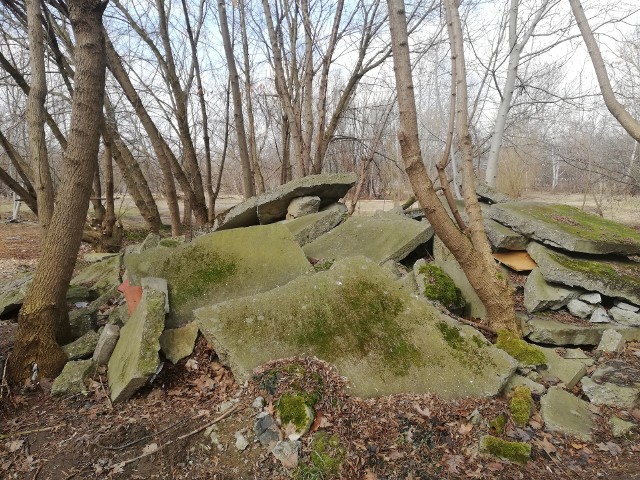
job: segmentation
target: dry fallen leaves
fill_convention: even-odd
[[[595,444],[599,451],[608,451],[612,456],[616,456],[622,453],[623,449],[617,444],[613,442],[610,441],[605,443],[603,442]]]

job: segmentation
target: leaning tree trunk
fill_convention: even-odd
[[[39,264],[19,315],[18,330],[14,349],[8,360],[7,374],[10,381],[20,381],[30,376],[35,364],[41,376],[51,378],[57,376],[68,358],[58,343],[68,339],[68,315],[65,298],[76,260],[88,208],[93,176],[97,166],[100,132],[103,119],[102,110],[105,82],[104,38],[102,31],[102,14],[108,2],[97,0],[69,0],[69,14],[76,42],[74,53],[76,66],[70,130],[67,149],[64,156],[64,171],[55,209],[51,221]]]
[[[417,114],[411,68],[404,0],[388,0],[389,16],[400,119],[399,142],[406,171],[415,194],[435,232],[459,263],[472,286],[485,306],[492,326],[497,329],[506,329],[520,335],[511,293],[505,278],[499,271],[490,253],[476,197],[474,205],[474,190],[470,138],[468,131],[465,105],[467,100],[466,91],[464,60],[461,44],[452,42],[452,47],[459,47],[451,53],[457,57],[457,83],[458,122],[466,122],[458,131],[465,162],[465,204],[469,218],[469,235],[460,231],[443,206],[428,175],[421,155],[418,131]],[[456,34],[461,30],[455,23],[457,10],[451,11],[455,0],[446,0],[447,18],[452,22]]]

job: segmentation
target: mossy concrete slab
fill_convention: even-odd
[[[433,230],[429,223],[412,220],[399,215],[382,213],[371,217],[350,217],[343,223],[329,232],[303,247],[304,252],[309,258],[326,259],[341,259],[358,255],[362,255],[377,263],[381,264],[388,260],[401,261],[420,245],[428,241],[433,235]]]
[[[566,205],[531,202],[511,202],[494,205],[490,211],[491,218],[512,228],[522,234],[551,246],[574,252],[594,254],[604,254],[615,253],[632,255],[640,254],[640,234],[634,229]]]
[[[120,271],[122,260],[122,255],[116,255],[98,262],[94,263],[83,269],[71,280],[70,284],[88,287],[92,296],[99,297],[110,291],[115,286],[117,287],[121,282]]]
[[[560,346],[571,345],[597,345],[600,341],[604,331],[611,328],[611,325],[596,324],[585,326],[563,323],[553,319],[540,316],[535,316],[528,320],[528,325],[530,330],[527,336],[528,340],[536,343]]]
[[[163,293],[148,288],[143,294],[141,302],[125,326],[121,329],[119,339],[108,363],[108,380],[111,391],[111,400],[115,402],[125,400],[132,396],[156,371],[160,363],[159,353],[160,347],[159,338],[164,329],[165,309],[165,297]]]
[[[0,318],[8,315],[18,310],[24,301],[27,290],[31,283],[33,276],[31,275],[25,275],[25,276],[0,283]]]
[[[539,268],[534,268],[527,278],[524,289],[524,305],[528,312],[533,313],[549,309],[556,310],[566,305],[572,299],[580,295],[581,291],[576,289],[570,289],[558,284],[550,284],[546,282]]]
[[[486,308],[469,282],[465,274],[460,265],[452,254],[440,239],[436,236],[433,243],[433,252],[435,264],[443,270],[454,282],[461,292],[466,302],[466,314],[475,318],[487,318]]]
[[[283,225],[289,229],[300,246],[303,246],[315,240],[322,235],[336,227],[348,216],[337,209],[329,209],[316,213],[310,214],[284,222]]]
[[[588,378],[583,379],[582,384],[582,389],[592,403],[598,405],[605,405],[623,408],[632,408],[640,404],[640,371],[635,365],[619,360],[613,360],[602,365]]]
[[[91,330],[76,340],[62,347],[69,360],[86,359],[92,357],[100,337],[100,333],[93,330]]]
[[[51,394],[57,396],[85,392],[87,388],[84,382],[87,378],[93,374],[95,367],[94,362],[90,359],[88,360],[80,360],[67,362],[62,372],[55,380],[51,389]]]
[[[296,355],[312,355],[334,364],[341,373],[348,378],[355,395],[369,397],[403,392],[436,393],[445,398],[456,398],[470,396],[491,396],[499,393],[516,368],[516,362],[504,352],[495,348],[471,327],[458,324],[427,303],[416,298],[401,287],[379,266],[363,257],[353,257],[335,263],[330,270],[299,278],[286,285],[264,293],[199,309],[194,312],[200,329],[225,364],[229,365],[239,381],[250,379],[253,369],[269,361]]]
[[[528,238],[501,224],[489,218],[485,217],[483,222],[488,239],[490,244],[494,250],[502,250],[525,251],[529,240]],[[483,214],[486,215],[486,214],[483,208]]]
[[[192,242],[173,248],[158,247],[136,255],[127,255],[124,260],[130,282],[138,285],[143,277],[160,277],[166,279],[168,286],[170,311],[166,325],[173,328],[184,325],[193,319],[192,311],[200,307],[231,299],[255,294],[282,285],[299,276],[313,270],[302,250],[286,227],[279,225],[257,226],[216,232],[199,237]]]
[[[541,373],[552,376],[557,378],[570,390],[587,374],[587,367],[593,365],[593,360],[589,359],[570,359],[560,356],[555,349],[551,348],[538,347],[544,352],[546,359],[546,367]]]
[[[578,256],[574,255],[570,256],[547,248],[538,243],[533,242],[528,245],[527,251],[537,264],[546,281],[558,283],[572,287],[580,287],[590,292],[597,292],[610,297],[622,299],[635,304],[640,303],[640,262],[628,260],[615,260],[599,257]]]
[[[540,400],[541,407],[540,412],[545,424],[545,430],[552,432],[557,432],[575,437],[583,441],[591,441],[594,424],[593,414],[590,409],[589,403],[576,397],[570,393],[553,386]]]
[[[191,322],[183,327],[172,329],[168,329],[163,332],[160,338],[161,349],[166,358],[175,364],[182,359],[188,357],[193,352],[195,343],[198,333],[198,327],[196,322]]]

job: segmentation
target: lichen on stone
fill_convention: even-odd
[[[486,453],[518,464],[524,465],[529,461],[531,453],[531,446],[528,444],[520,442],[510,442],[489,435],[482,438],[481,441],[480,449],[482,453]]]
[[[460,290],[455,284],[453,280],[439,267],[433,264],[425,264],[418,269],[418,273],[422,275],[424,279],[423,291],[424,297],[430,300],[438,302],[448,309],[458,308],[464,306],[465,301]]]
[[[532,411],[533,402],[530,389],[525,386],[518,386],[513,391],[513,395],[509,403],[509,408],[515,424],[520,427],[524,427],[529,421]]]
[[[496,346],[506,352],[523,365],[537,365],[544,364],[546,360],[545,354],[539,349],[518,337],[512,332],[503,329],[498,331],[498,337]]]

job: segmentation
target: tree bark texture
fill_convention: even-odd
[[[39,264],[19,315],[18,329],[15,346],[8,360],[7,369],[8,378],[12,381],[20,381],[30,376],[35,363],[38,367],[41,377],[53,378],[59,374],[67,359],[59,343],[68,339],[68,315],[65,297],[75,264],[88,208],[93,176],[98,164],[98,151],[101,126],[103,119],[102,111],[105,82],[105,61],[102,16],[106,3],[98,0],[69,0],[69,14],[76,42],[74,53],[76,68],[74,93],[68,146],[64,156],[64,169],[56,207],[53,214]]]

